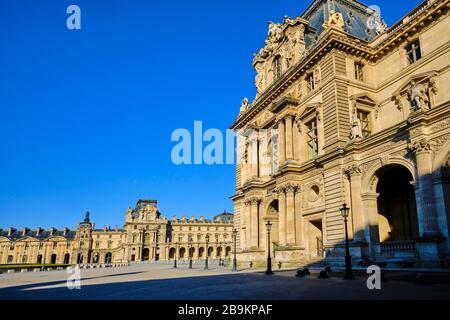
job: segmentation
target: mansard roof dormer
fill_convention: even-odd
[[[257,74],[255,79],[258,96],[292,66],[298,62],[305,49],[304,35],[308,22],[300,17],[293,19],[286,16],[281,24],[269,22],[268,35],[265,41],[265,46],[254,56],[253,66]]]
[[[353,36],[366,41],[371,41],[387,29],[386,25],[380,14],[380,9],[376,6],[368,6],[356,0],[315,0],[304,12],[301,16],[304,19],[309,21],[310,25],[310,30],[315,32],[308,32],[305,36],[305,42],[308,47],[315,42],[326,29],[333,27],[340,29]]]

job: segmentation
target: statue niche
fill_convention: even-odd
[[[435,71],[420,74],[410,78],[394,93],[392,99],[400,110],[402,110],[403,106],[409,104],[411,111],[415,112],[428,110],[432,108],[434,103],[434,98],[438,91],[437,80],[438,82],[438,73]]]

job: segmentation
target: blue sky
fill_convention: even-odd
[[[194,120],[202,120],[204,128],[227,129],[237,115],[243,96],[254,97],[254,72],[251,66],[253,55],[264,43],[268,21],[281,21],[284,15],[299,16],[310,2],[297,0],[273,1],[250,0],[242,1],[218,0],[211,1],[121,0],[46,0],[34,1],[0,1],[0,227],[75,227],[88,209],[97,227],[123,225],[126,207],[135,205],[137,199],[157,199],[163,215],[203,215],[209,218],[225,209],[232,212],[232,202],[228,199],[234,192],[234,165],[174,166],[171,161],[171,149],[176,144],[170,141],[171,132],[177,128],[192,129]],[[390,26],[422,1],[382,1],[370,2],[382,8],[382,16]],[[69,31],[66,27],[66,8],[71,4],[79,4],[82,14],[82,31]]]

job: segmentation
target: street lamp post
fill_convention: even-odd
[[[273,275],[271,262],[270,245],[270,233],[272,225],[273,224],[269,221],[267,221],[266,225],[267,231],[267,235],[268,239],[267,242],[268,248],[267,246],[268,251],[267,264],[267,269],[265,273],[267,275]]]
[[[208,270],[208,264],[209,248],[209,235],[207,234],[205,238],[206,238],[206,254],[205,265],[204,269],[207,270]]]
[[[177,268],[177,262],[178,248],[178,244],[176,241],[175,246],[176,250],[174,258],[174,263],[173,268]]]
[[[189,237],[189,269],[192,269],[192,241],[193,243],[192,237]]]
[[[350,280],[354,279],[352,268],[350,252],[349,248],[348,229],[347,225],[350,208],[348,208],[346,203],[344,203],[342,208],[340,209],[342,217],[344,218],[345,230],[345,247],[346,252],[345,257],[345,270],[344,279],[346,280]]]
[[[237,272],[237,236],[238,232],[237,229],[234,229],[233,232],[234,251],[233,264],[232,271]]]

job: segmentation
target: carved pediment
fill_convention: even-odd
[[[320,110],[322,106],[322,103],[318,102],[320,103],[316,103],[308,104],[305,109],[300,115],[299,118],[302,121],[306,121],[304,120],[308,119],[313,116],[319,118],[320,118]]]
[[[402,109],[405,103],[414,111],[425,110],[432,108],[432,98],[437,92],[437,81],[438,71],[431,71],[429,72],[423,73],[411,76],[393,93],[392,99],[400,110]]]
[[[377,101],[370,93],[366,92],[361,92],[363,93],[356,94],[349,97],[349,98],[351,105],[352,114],[355,113],[357,107],[364,107],[370,111],[374,111],[375,119],[377,119],[379,114],[379,104]]]

